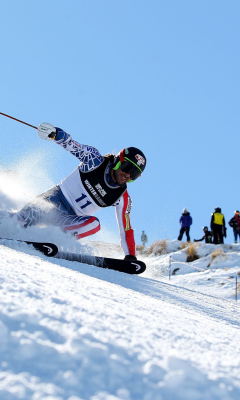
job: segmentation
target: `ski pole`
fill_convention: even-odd
[[[0,113],[0,114],[7,117],[19,122],[31,127],[35,129],[39,129],[38,128],[30,124],[20,120],[8,115],[1,112]]]
[[[169,279],[170,281],[171,273],[171,263],[172,259],[171,258],[171,254],[169,257]]]
[[[236,284],[235,297],[235,298],[237,302],[237,295],[238,289],[237,276],[236,278]]]

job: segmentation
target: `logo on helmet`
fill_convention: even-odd
[[[137,161],[137,165],[141,166],[139,165],[143,164],[141,165],[145,165],[145,161],[144,157],[138,154],[134,156],[136,157],[135,158],[139,161]]]

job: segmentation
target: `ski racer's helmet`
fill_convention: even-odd
[[[216,207],[215,210],[216,213],[221,213],[221,208],[220,207]]]
[[[122,171],[130,174],[131,182],[135,180],[139,177],[140,177],[146,166],[146,158],[142,151],[137,148],[133,147],[129,147],[121,150],[117,155],[114,160],[113,165],[113,170],[115,171],[121,168]]]
[[[204,226],[203,229],[204,232],[207,232],[208,231],[208,227],[206,226]]]

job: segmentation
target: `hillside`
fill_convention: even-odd
[[[141,258],[147,261],[147,271],[138,277],[68,261],[46,258],[28,246],[13,242],[9,248],[4,241],[0,248],[1,261],[0,278],[0,351],[1,355],[0,400],[26,399],[71,400],[132,400],[221,399],[226,400],[239,398],[240,391],[239,376],[240,357],[239,330],[240,321],[238,304],[234,298],[234,285],[228,289],[216,282],[237,274],[239,254],[237,245],[231,249],[223,249],[224,255],[216,256],[208,268],[211,250],[209,245],[199,244],[198,251],[203,256],[192,263],[186,263],[186,249],[179,249],[180,242],[167,242],[168,254],[156,255],[159,243],[154,245],[150,255],[142,254]],[[97,242],[90,242],[87,250],[96,254],[121,256],[118,247]],[[169,254],[172,258],[172,268],[179,268],[175,275],[168,276]],[[191,265],[207,271],[192,272]]]

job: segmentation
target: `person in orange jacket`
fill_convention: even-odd
[[[235,211],[235,213],[234,217],[232,217],[228,223],[233,229],[235,243],[237,243],[237,238],[239,235],[239,241],[240,239],[240,218],[239,211]]]

